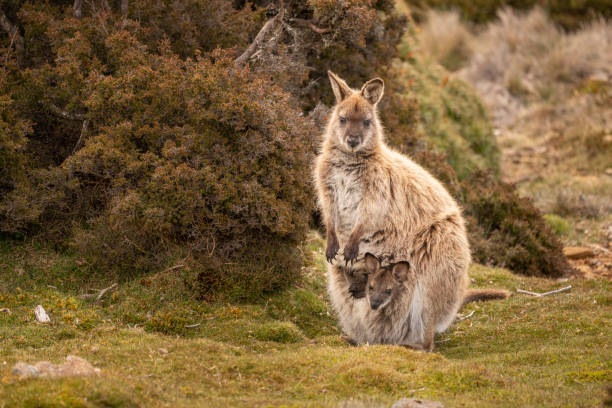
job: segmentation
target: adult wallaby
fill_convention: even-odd
[[[360,90],[354,90],[332,72],[328,72],[337,103],[333,109],[325,132],[323,145],[316,162],[315,181],[323,220],[327,230],[326,257],[331,264],[340,250],[345,263],[361,260],[359,268],[364,269],[362,253],[369,252],[374,253],[384,260],[410,262],[412,274],[419,283],[415,296],[421,300],[420,309],[415,309],[411,329],[414,333],[414,341],[427,349],[433,348],[433,332],[447,329],[462,303],[468,282],[467,268],[470,262],[470,252],[462,214],[456,202],[438,181],[423,168],[405,156],[392,150],[384,143],[383,130],[377,114],[377,105],[383,96],[384,82],[378,78],[366,82]],[[350,281],[338,267],[331,266],[328,273],[328,287],[333,305],[340,315],[351,312],[356,305],[343,302],[336,294],[345,292],[350,285]],[[423,308],[432,294],[437,293],[446,293],[445,297],[437,300],[435,313],[425,313]]]

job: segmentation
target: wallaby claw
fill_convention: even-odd
[[[359,249],[359,244],[358,242],[355,244],[348,244],[344,251],[344,256],[346,264],[348,264],[348,262],[351,262],[351,266],[353,264],[357,257]]]
[[[328,263],[332,263],[335,258],[337,253],[339,249],[339,245],[336,239],[330,238],[332,239],[328,239],[326,251],[326,258]]]

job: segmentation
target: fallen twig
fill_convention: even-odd
[[[467,315],[457,318],[457,321],[462,321],[467,319],[473,316],[475,312],[476,311],[473,311],[471,312]]]
[[[185,328],[193,328],[197,327],[201,325],[201,323],[195,323],[197,324],[186,325]]]
[[[174,266],[173,266],[166,269],[161,273],[165,273],[170,272],[177,269],[183,268],[186,266],[183,264],[179,264]]]
[[[541,297],[568,291],[572,288],[572,285],[569,285],[569,286],[559,289],[543,293],[532,292],[530,291],[519,289],[515,290],[519,293],[525,294],[536,297]]]
[[[5,312],[9,314],[10,315],[12,313],[10,309],[8,308],[0,308],[0,312]]]
[[[87,300],[88,299],[95,299],[96,302],[100,301],[105,294],[109,291],[115,289],[118,285],[119,284],[115,283],[110,286],[106,288],[102,289],[89,289],[94,291],[98,293],[88,293],[82,294],[77,296],[78,298]]]
[[[119,284],[115,283],[110,286],[99,291],[99,293],[96,298],[96,302],[99,302],[104,295],[106,293],[110,290],[115,289],[118,285]]]

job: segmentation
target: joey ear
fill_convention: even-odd
[[[378,270],[380,266],[380,262],[377,257],[376,257],[370,253],[366,253],[365,256],[365,261],[366,269],[368,273],[374,273]]]
[[[410,268],[410,266],[408,262],[401,262],[394,264],[392,268],[392,274],[395,279],[401,282],[402,281],[406,280],[408,276]]]
[[[328,71],[328,75],[331,83],[334,94],[336,98],[336,103],[340,103],[354,92],[351,89],[346,83],[345,81],[331,71]]]
[[[384,83],[382,79],[378,78],[374,78],[374,79],[367,81],[363,86],[361,90],[361,94],[370,104],[375,105],[380,101],[383,95],[384,91]]]

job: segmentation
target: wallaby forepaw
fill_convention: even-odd
[[[337,239],[328,239],[327,243],[326,252],[326,258],[329,263],[332,263],[339,249],[339,245]]]
[[[345,247],[344,252],[345,263],[348,264],[350,261],[351,265],[357,257],[359,252],[359,243],[358,241],[354,243],[350,243]]]

